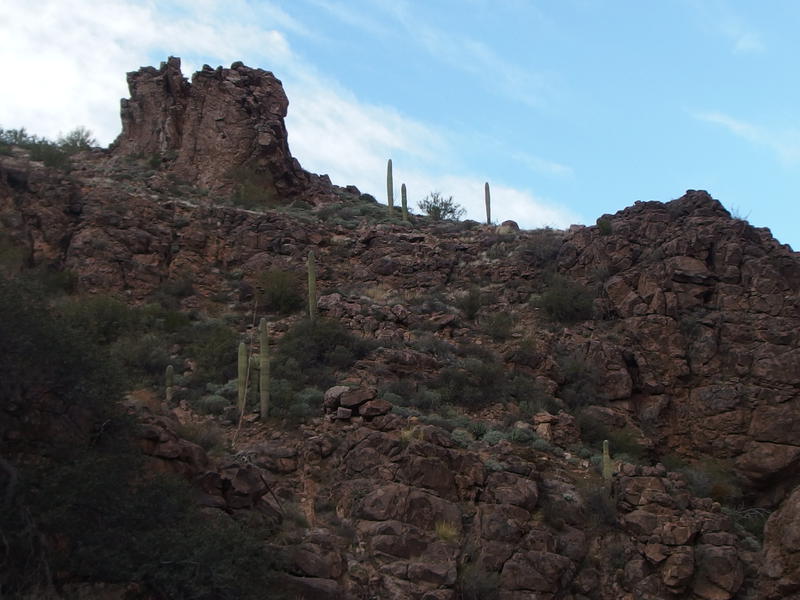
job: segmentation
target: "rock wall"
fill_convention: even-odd
[[[759,229],[733,217],[705,192],[689,190],[686,195],[669,203],[640,202],[618,213],[602,217],[612,230],[604,236],[600,226],[576,230],[560,252],[559,269],[592,285],[602,286],[604,292],[597,307],[622,338],[615,342],[609,336],[597,342],[596,364],[608,372],[618,371],[614,366],[623,364],[625,376],[614,385],[602,387],[618,391],[612,399],[623,401],[660,439],[661,443],[683,455],[707,454],[734,460],[739,472],[757,486],[778,485],[781,495],[797,483],[800,461],[800,266],[798,255],[776,241],[767,229]]]

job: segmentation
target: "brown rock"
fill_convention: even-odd
[[[349,390],[341,394],[339,398],[339,402],[341,406],[349,409],[353,409],[358,407],[362,404],[375,398],[378,392],[373,388],[357,388],[359,389]]]
[[[313,178],[300,167],[289,151],[284,120],[289,104],[280,82],[269,72],[235,63],[230,67],[213,69],[207,65],[193,75],[190,84],[181,74],[179,58],[171,57],[158,68],[146,67],[127,75],[131,98],[121,101],[122,132],[113,146],[116,155],[146,155],[175,156],[166,166],[178,177],[206,188],[217,190],[247,172],[257,173],[259,184],[266,187],[269,193],[286,197],[307,191]]]

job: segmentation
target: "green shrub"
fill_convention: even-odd
[[[237,357],[236,349],[240,340],[238,334],[225,325],[217,321],[196,322],[187,332],[189,344],[188,351],[190,356],[196,360],[197,364],[195,378],[199,383],[228,381],[235,377]]]
[[[467,319],[474,320],[478,313],[482,305],[482,301],[480,287],[474,286],[456,298],[455,306],[462,312]]]
[[[547,288],[539,299],[538,305],[550,319],[563,323],[574,323],[592,318],[593,304],[593,296],[589,289],[578,283],[561,276],[552,277]]]
[[[432,192],[424,199],[419,201],[418,205],[421,211],[435,221],[439,221],[450,220],[457,221],[465,214],[465,210],[459,205],[455,203],[452,196],[446,198],[438,192]]]
[[[251,210],[268,208],[277,205],[279,198],[271,173],[268,169],[257,170],[250,167],[242,166],[233,169],[230,174],[230,178],[235,186],[235,191],[231,200],[234,206]]]
[[[317,319],[313,321],[306,319],[297,323],[279,340],[272,366],[272,373],[275,378],[280,378],[293,382],[294,389],[298,390],[308,386],[328,387],[335,383],[333,376],[334,368],[345,369],[351,366],[355,361],[364,357],[373,347],[368,341],[354,335],[336,321],[327,319]]]
[[[291,314],[304,308],[305,298],[299,277],[293,272],[275,268],[269,270],[258,277],[256,283],[257,301],[261,310],[286,314]]]
[[[612,231],[613,231],[612,224],[609,218],[604,218],[600,217],[602,218],[598,218],[596,222],[598,230],[601,236],[606,236],[611,235]]]
[[[142,319],[136,310],[129,307],[123,302],[111,296],[97,295],[99,296],[82,296],[71,299],[60,307],[59,311],[67,323],[84,333],[97,343],[102,344],[109,344],[117,340],[120,336],[136,330],[140,327]]]
[[[207,414],[220,415],[232,404],[230,400],[222,396],[214,394],[210,394],[199,397],[193,404],[195,409],[202,414]]]
[[[492,446],[498,443],[503,440],[507,440],[509,436],[504,432],[497,430],[490,430],[485,433],[481,439],[486,443]]]
[[[497,341],[501,341],[510,339],[514,325],[514,320],[507,312],[496,312],[485,317],[482,321],[482,327],[483,331]]]
[[[25,281],[0,279],[0,357],[0,402],[6,402],[13,398],[25,409],[29,392],[34,389],[42,396],[51,394],[67,408],[77,404],[97,410],[105,410],[119,397],[123,382],[119,370],[105,349],[98,346],[93,339],[58,317],[44,302],[38,287]]]
[[[728,461],[711,458],[707,458],[691,464],[680,471],[686,479],[690,490],[694,495],[702,498],[707,497],[726,505],[735,505],[740,502],[743,495],[741,484],[737,478],[732,464]]]
[[[475,438],[470,432],[465,429],[456,428],[451,433],[451,438],[459,447],[466,448],[473,442]]]
[[[554,268],[558,254],[563,243],[563,233],[557,231],[549,228],[538,229],[528,233],[524,240],[520,242],[517,248],[517,252],[521,259],[537,267]]]
[[[135,382],[151,382],[160,381],[167,366],[170,362],[168,347],[169,343],[164,336],[158,333],[147,333],[143,335],[130,334],[118,339],[110,349],[111,353],[125,369],[129,377]]]
[[[603,403],[597,399],[596,385],[597,377],[596,369],[581,357],[574,354],[558,354],[556,358],[562,376],[564,380],[559,390],[559,396],[565,401],[568,409],[574,412],[585,406]]]

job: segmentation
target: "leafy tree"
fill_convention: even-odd
[[[65,135],[59,137],[57,143],[60,148],[69,154],[89,149],[97,144],[96,140],[90,130],[80,125]]]
[[[458,221],[466,212],[459,204],[455,203],[452,196],[445,198],[440,192],[431,192],[426,198],[420,201],[418,205],[421,210],[435,221],[450,220]]]

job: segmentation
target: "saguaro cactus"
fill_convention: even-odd
[[[606,486],[610,486],[611,482],[613,469],[610,455],[609,444],[609,440],[604,440],[603,443],[602,466],[602,476],[606,484]]]
[[[174,375],[174,369],[173,365],[169,364],[166,368],[165,375],[165,390],[166,400],[168,404],[171,403],[173,397]]]
[[[409,219],[407,201],[407,192],[405,182],[401,186],[401,200],[402,220],[408,223]]]
[[[259,341],[260,345],[259,366],[259,395],[260,419],[264,420],[268,417],[270,394],[269,396],[270,373],[269,351],[268,344],[268,330],[266,318],[261,318],[259,324]]]
[[[237,406],[240,414],[243,414],[245,408],[247,384],[248,362],[247,349],[244,342],[240,342],[238,349],[238,376],[237,381],[238,401]]]
[[[389,159],[387,165],[387,194],[388,212],[390,218],[393,212],[393,184],[392,165],[392,161],[393,160]]]
[[[308,280],[308,311],[309,317],[312,321],[316,320],[317,315],[316,286],[316,270],[315,257],[313,251],[309,251],[307,260]]]
[[[489,225],[491,224],[491,205],[490,190],[489,183],[485,181],[485,197],[486,219],[486,224]]]

